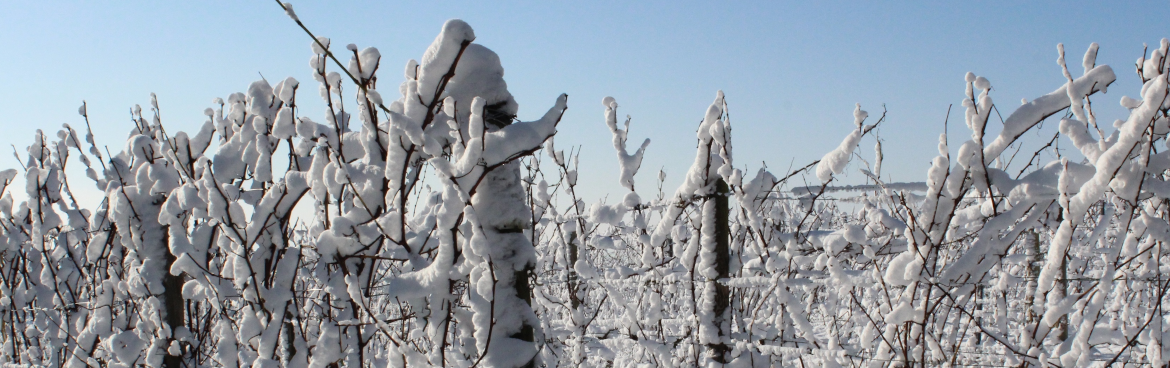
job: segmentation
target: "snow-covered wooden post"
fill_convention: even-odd
[[[451,293],[447,280],[465,279],[470,290],[465,301],[470,307],[470,321],[456,315],[469,329],[475,344],[442,346],[438,349],[475,349],[463,353],[489,366],[506,367],[535,367],[538,348],[539,322],[531,306],[530,274],[536,259],[535,249],[526,232],[531,229],[531,214],[517,159],[535,151],[553,134],[566,107],[567,95],[561,95],[556,104],[538,121],[513,123],[518,107],[503,79],[504,71],[498,56],[486,47],[471,42],[476,38],[470,26],[460,20],[450,20],[424,55],[422,64],[409,63],[403,90],[406,97],[392,106],[391,123],[396,135],[390,140],[413,144],[404,157],[392,151],[387,160],[387,173],[407,172],[401,168],[415,163],[416,146],[427,156],[445,185],[440,212],[452,237],[441,240],[439,254],[430,268],[449,268],[460,262],[458,277],[447,271],[440,273],[442,281],[431,286],[432,290],[444,290],[433,299],[437,301],[463,297]],[[444,338],[446,327],[433,330],[432,339]],[[448,364],[438,355],[431,358],[434,364]],[[447,307],[431,305],[432,312],[446,313],[439,311]],[[392,178],[391,188],[405,184]],[[404,208],[402,201],[392,207]]]
[[[116,221],[129,228],[129,233],[122,240],[128,248],[134,249],[141,264],[139,275],[146,286],[145,298],[157,298],[161,303],[155,312],[159,320],[153,321],[164,345],[153,347],[162,359],[162,368],[180,368],[183,364],[183,354],[174,332],[184,326],[185,302],[182,296],[182,274],[175,275],[168,272],[176,259],[170,250],[170,226],[159,222],[159,213],[167,198],[166,193],[178,183],[171,171],[170,163],[163,160],[162,147],[164,143],[150,137],[162,129],[156,113],[154,125],[147,125],[139,114],[138,118],[137,136],[132,136],[128,143],[126,155],[119,155],[117,159],[131,158],[124,162],[131,171],[157,172],[155,181],[131,180],[123,174],[114,172],[123,187],[107,191],[108,200],[123,203],[127,210]],[[120,164],[116,163],[111,165],[117,170]],[[177,349],[168,349],[173,342]],[[153,101],[154,106],[157,114],[157,102]],[[149,360],[152,354],[148,351],[147,355]],[[162,329],[164,322],[167,329]]]
[[[729,200],[730,190],[725,180],[718,178],[715,184],[715,191],[708,200],[714,202],[715,210],[714,222],[715,244],[714,252],[716,280],[713,284],[714,294],[712,309],[713,315],[713,324],[719,328],[718,333],[723,339],[719,342],[708,345],[715,361],[722,364],[730,363],[731,348],[726,342],[730,338],[731,316],[731,298],[730,287],[727,282],[730,278],[730,215]]]
[[[684,183],[677,189],[673,200],[651,236],[651,246],[660,246],[666,242],[671,231],[682,218],[684,209],[694,204],[699,205],[700,227],[700,238],[697,244],[688,244],[680,256],[680,261],[688,270],[692,291],[692,307],[696,316],[696,338],[693,353],[694,364],[699,365],[711,360],[720,364],[731,361],[728,345],[731,341],[730,328],[731,324],[727,282],[730,260],[727,253],[728,235],[727,184],[737,184],[740,173],[732,167],[732,151],[730,141],[730,124],[725,118],[724,94],[719,91],[714,102],[709,106],[697,130],[697,150],[695,160],[687,174]],[[705,350],[704,359],[698,356],[701,350]],[[627,171],[623,166],[623,179]],[[717,209],[721,203],[724,210]],[[725,257],[720,256],[721,248]],[[719,221],[721,211],[723,216]]]
[[[182,327],[184,327],[185,301],[182,295],[183,279],[183,274],[174,274],[167,272],[163,277],[163,299],[165,314],[165,321],[172,331],[172,335]],[[184,357],[181,348],[168,351],[168,356],[164,357],[163,368],[179,368],[183,366]],[[169,270],[173,265],[176,258],[169,250],[170,244],[170,239],[168,235],[163,240],[162,248],[169,249],[165,255],[165,267]],[[163,226],[163,231],[169,233],[169,226]]]
[[[510,326],[499,326],[515,329],[509,337],[531,344],[531,354],[518,367],[534,367],[536,355],[535,332],[539,325],[531,308],[531,288],[529,279],[535,263],[535,249],[529,238],[524,232],[531,229],[530,210],[526,202],[527,194],[522,186],[519,162],[513,160],[491,170],[486,173],[472,198],[472,203],[480,215],[479,220],[494,254],[490,259],[498,284],[494,302],[504,305],[496,307],[495,321],[511,321]],[[516,104],[505,89],[506,100],[498,101],[484,107],[485,122],[489,131],[497,131],[511,124],[515,114]],[[508,354],[503,350],[495,350],[495,354]]]

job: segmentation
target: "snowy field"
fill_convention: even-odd
[[[167,125],[155,95],[146,107],[133,107],[126,141],[107,146],[96,140],[88,104],[81,104],[76,122],[44,129],[15,152],[18,166],[0,172],[0,367],[1045,367],[1164,366],[1170,356],[1170,295],[1170,166],[1170,40],[1149,46],[1132,67],[1099,64],[1097,42],[1082,51],[1055,44],[1053,72],[1064,77],[1021,101],[996,105],[993,80],[970,72],[956,81],[953,123],[940,126],[937,142],[892,141],[879,135],[890,124],[888,107],[853,104],[851,118],[832,123],[837,139],[784,170],[738,162],[733,143],[753,134],[732,118],[733,97],[714,90],[684,143],[688,155],[671,159],[686,169],[669,181],[664,169],[643,169],[643,161],[660,143],[634,133],[642,128],[613,97],[583,102],[561,93],[519,103],[503,77],[508,55],[496,54],[464,20],[449,19],[419,58],[405,61],[313,32],[289,3],[275,2],[298,28],[308,48],[312,81],[267,76],[215,102],[191,130]],[[613,145],[604,149],[617,189],[581,173],[583,148],[559,143],[569,107],[590,111]],[[891,180],[887,149],[925,144],[933,156],[927,169]]]

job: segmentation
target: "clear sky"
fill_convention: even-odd
[[[538,118],[560,93],[569,93],[569,107],[558,133],[558,148],[582,147],[581,179],[591,197],[622,191],[600,100],[609,94],[620,103],[619,115],[632,115],[631,145],[652,138],[638,182],[645,198],[660,167],[667,171],[669,193],[694,158],[694,129],[718,90],[725,90],[731,115],[736,164],[752,172],[764,162],[778,175],[816,159],[837,145],[852,127],[852,107],[859,102],[876,119],[884,104],[890,112],[880,131],[886,153],[884,178],[895,181],[922,181],[951,103],[950,140],[954,149],[969,135],[962,122],[963,76],[968,70],[992,80],[992,95],[1005,117],[1024,97],[1029,100],[1058,88],[1065,80],[1055,62],[1057,42],[1066,44],[1073,74],[1081,74],[1080,59],[1091,41],[1102,44],[1098,64],[1111,64],[1119,77],[1107,95],[1094,100],[1102,126],[1125,115],[1117,102],[1123,95],[1137,96],[1139,84],[1132,67],[1145,42],[1156,48],[1161,38],[1170,36],[1165,2],[821,2],[492,2],[402,1],[294,2],[298,15],[315,33],[332,38],[335,48],[351,43],[381,50],[383,91],[394,91],[407,59],[419,59],[446,19],[459,18],[474,26],[479,42],[499,53],[523,120]],[[164,123],[170,132],[198,130],[213,99],[243,90],[262,75],[273,83],[290,75],[311,86],[309,40],[272,0],[198,2],[122,1],[113,2],[0,2],[0,34],[5,35],[6,57],[0,58],[0,144],[25,150],[38,127],[53,135],[62,123],[82,125],[76,109],[86,99],[99,142],[119,149],[130,127],[128,110],[136,104],[148,105],[150,92],[158,93]],[[322,122],[320,102],[302,99],[302,113]],[[0,168],[18,167],[9,154],[2,154]],[[858,151],[870,158],[874,141],[867,139]],[[1056,124],[1046,124],[1044,141],[1054,133]]]

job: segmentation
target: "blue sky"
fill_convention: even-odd
[[[998,107],[1005,117],[1024,98],[1031,99],[1058,88],[1065,80],[1056,64],[1056,43],[1066,44],[1074,75],[1079,75],[1081,55],[1092,41],[1102,44],[1098,64],[1111,64],[1119,78],[1107,95],[1094,100],[1102,124],[1126,116],[1116,102],[1124,95],[1136,95],[1139,84],[1132,67],[1146,42],[1155,47],[1167,36],[1165,3],[1047,2],[914,3],[910,2],[509,2],[301,2],[294,2],[298,15],[317,34],[332,38],[335,45],[376,46],[382,52],[382,87],[397,85],[405,61],[419,58],[447,18],[462,18],[475,28],[479,42],[500,54],[509,86],[519,103],[521,119],[538,118],[560,93],[568,93],[570,107],[559,129],[558,147],[582,146],[581,176],[591,198],[622,191],[600,100],[608,94],[620,103],[619,115],[632,115],[631,143],[652,138],[638,182],[645,198],[660,167],[667,171],[669,193],[694,158],[694,129],[718,90],[725,90],[731,113],[736,165],[752,172],[764,162],[778,175],[816,159],[837,145],[851,127],[853,105],[858,102],[876,119],[884,104],[890,113],[879,133],[886,143],[885,179],[896,181],[922,181],[950,104],[955,104],[950,121],[952,148],[967,138],[958,102],[963,98],[963,75],[969,71],[990,78]],[[136,104],[148,105],[150,92],[157,93],[168,132],[198,129],[212,100],[244,89],[261,75],[274,82],[289,76],[311,84],[309,40],[271,0],[186,3],[134,1],[106,2],[0,2],[0,34],[6,35],[7,57],[0,58],[0,144],[26,148],[38,127],[51,135],[64,123],[82,125],[76,109],[86,99],[99,142],[118,149],[130,127],[128,110]],[[320,121],[320,103],[303,103],[303,113]],[[859,151],[870,158],[874,141],[866,139]],[[2,154],[0,167],[18,167],[9,154]],[[1056,124],[1046,124],[1044,141],[1054,133]]]

